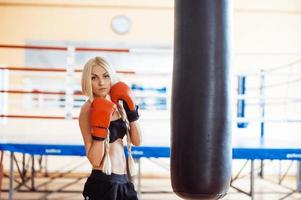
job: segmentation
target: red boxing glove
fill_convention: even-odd
[[[122,100],[124,102],[124,106],[129,122],[136,121],[139,117],[138,111],[138,107],[136,104],[135,106],[134,97],[130,88],[123,82],[118,82],[112,86],[110,92],[111,99],[116,105],[118,102],[118,100]]]
[[[97,98],[95,99],[94,99],[91,105],[90,112],[90,116],[91,134],[93,139],[98,140],[103,140],[107,137],[109,125],[110,125],[111,117],[114,111],[114,103],[111,102],[103,98]]]

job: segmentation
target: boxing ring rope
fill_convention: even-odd
[[[298,157],[301,153],[299,149],[295,150],[289,149],[262,149],[260,144],[253,149],[249,149],[244,147],[233,147],[233,159],[246,159],[251,160],[251,168],[250,193],[246,193],[253,198],[254,194],[254,173],[255,169],[254,162],[255,159],[278,159],[301,160],[301,157]],[[135,147],[133,150],[134,157],[140,162],[141,157],[150,158],[154,157],[158,158],[162,157],[167,158],[169,157],[169,147]],[[67,72],[67,76],[70,71],[78,73],[81,72],[81,69],[74,69],[74,66],[68,69],[72,62],[65,68],[44,68],[22,67],[16,67],[10,66],[0,67],[0,70],[17,71],[47,72]],[[15,94],[42,94],[49,95],[80,96],[82,94],[74,90],[71,94],[70,92],[55,92],[43,90],[25,90],[1,89],[0,93]],[[0,45],[0,48],[8,48],[44,50],[51,50],[68,51],[68,47],[33,46],[12,45]],[[77,117],[55,116],[42,116],[36,115],[34,116],[1,114],[0,118],[13,118],[46,119],[57,119],[61,120],[66,119],[77,119]],[[52,145],[43,145],[44,147],[35,145],[29,146],[33,149],[37,149],[33,154],[50,155],[57,155],[55,152],[50,149],[61,149],[63,145],[54,146]],[[259,105],[263,108],[266,106],[268,97],[264,97],[265,90],[269,87],[262,82],[259,87],[249,88],[247,89],[262,90],[259,96],[260,102],[253,105]],[[262,119],[254,118],[254,119],[246,117],[238,118],[238,122],[248,121],[264,123],[270,121],[263,116]],[[83,146],[71,146],[75,149],[76,153],[72,152],[63,155],[84,156]],[[106,51],[113,52],[112,49],[92,48],[73,48],[73,51]],[[117,73],[135,75],[138,73],[131,71],[117,71]],[[25,153],[29,153],[23,149],[22,145],[12,144],[12,146],[20,148],[20,151],[24,150]],[[247,95],[238,95],[240,100],[248,100]],[[129,50],[122,49],[116,52],[128,53],[132,52]],[[5,150],[10,149],[10,147],[3,145],[0,149],[2,148]],[[16,160],[11,153],[11,161]],[[267,75],[263,72],[256,75],[261,75]],[[295,82],[283,82],[287,84],[291,84]],[[268,72],[277,71],[269,69]],[[297,153],[297,157],[293,155]],[[301,122],[299,120],[294,122]],[[283,99],[287,101],[287,98]],[[291,98],[292,101],[295,98]],[[287,156],[291,154],[291,157]],[[140,171],[140,164],[139,169]]]
[[[265,139],[265,128],[266,122],[286,123],[291,122],[300,123],[301,121],[299,118],[291,119],[286,116],[279,119],[275,119],[269,120],[266,119],[266,106],[284,105],[286,114],[287,114],[287,110],[288,104],[296,103],[300,103],[300,93],[297,98],[290,97],[288,90],[291,89],[291,85],[300,83],[300,71],[296,72],[292,72],[292,68],[293,68],[301,64],[301,60],[298,60],[287,65],[280,66],[275,68],[263,69],[261,71],[258,75],[260,78],[260,84],[257,88],[252,87],[251,89],[254,90],[259,89],[260,93],[258,97],[259,102],[254,104],[259,105],[261,114],[259,120],[254,118],[247,118],[244,113],[237,113],[242,116],[239,118],[238,123],[242,123],[240,128],[246,128],[247,124],[243,123],[253,122],[255,121],[260,122],[260,144],[264,145]],[[246,104],[245,100],[249,99],[245,93],[245,79],[248,75],[242,75],[242,77],[238,77],[238,84],[242,84],[238,89],[238,103],[240,103],[241,110]],[[280,199],[284,199],[288,197],[296,192],[300,192],[301,189],[300,184],[301,179],[300,178],[301,171],[300,168],[300,161],[297,161],[297,189],[287,188],[292,191]],[[268,89],[276,89],[283,86],[285,91],[284,93],[284,97],[281,98],[277,97],[267,97]],[[274,76],[283,77],[287,79],[287,80],[276,83],[267,83],[267,79]],[[233,182],[231,182],[231,186],[239,191],[249,195],[253,197],[254,187],[251,186],[249,193],[240,189],[240,188],[233,185]],[[287,174],[288,171],[291,167],[292,161],[289,166],[283,175],[281,173],[281,168],[280,166],[279,179],[278,184],[281,185],[282,181]],[[251,160],[251,185],[255,184],[254,183],[254,169],[255,171],[253,160]],[[260,167],[258,171],[261,178],[263,178],[263,173],[264,163],[262,158]],[[232,181],[235,181],[240,174],[239,171],[238,175],[233,178]],[[280,70],[289,70],[289,72],[281,73]],[[271,102],[271,100],[279,100],[282,102]],[[294,154],[294,156],[301,157],[299,154]],[[245,168],[246,162],[245,164],[241,170]],[[291,78],[296,76],[298,78]],[[254,96],[253,99],[257,99]]]
[[[26,49],[43,50],[47,50],[64,51],[68,51],[69,49],[69,47],[57,46],[50,46],[32,45],[16,45],[0,44],[0,48],[5,48],[22,49]],[[78,51],[83,51],[94,52],[92,51],[101,52],[108,52],[125,53],[130,53],[130,51],[129,49],[103,48],[91,48],[81,47],[77,47],[73,50]]]
[[[17,71],[23,71],[44,72],[65,72],[68,70],[61,68],[43,68],[21,67],[0,67],[0,70]],[[46,91],[36,90],[37,89],[29,91],[19,90],[0,90],[0,93],[17,94],[37,94],[56,95],[66,95],[66,92],[56,92]],[[235,98],[237,98],[237,100],[245,100],[246,98],[251,99],[259,99],[261,98],[257,96],[249,97],[245,95],[238,94]],[[278,98],[265,98],[265,101],[271,105],[272,104],[281,104],[284,102],[268,102],[270,99],[270,101],[277,100],[282,100],[282,99]],[[137,72],[131,71],[117,70],[117,73],[122,74],[126,74],[135,75],[136,73]],[[283,84],[290,84],[296,82],[295,80],[293,81],[287,82],[274,85],[267,85],[262,87],[262,88],[266,88],[273,87]],[[248,118],[250,119],[242,118],[238,118],[237,120],[238,122],[242,122],[245,120],[251,121],[255,121],[257,119],[255,118]],[[291,102],[293,101],[297,102],[301,101],[301,97],[299,98],[290,98]],[[82,96],[82,94],[80,91],[76,91],[71,95]],[[277,122],[280,121],[276,119],[267,120],[266,118],[265,122],[269,122],[275,121],[273,122]],[[0,115],[3,117],[15,117],[18,115],[11,116],[7,115]],[[78,72],[79,73],[83,71],[80,69],[75,69],[74,72]],[[301,119],[296,119],[294,120],[290,120],[288,121],[299,122]],[[248,88],[248,90],[255,90],[259,88],[257,88]],[[254,105],[258,105],[258,103],[254,103]],[[300,82],[301,79],[296,79]],[[58,117],[59,120],[63,117]],[[283,98],[284,101],[286,99],[288,98]],[[38,116],[36,117],[31,117],[34,118],[38,118]],[[257,74],[253,75],[254,76]],[[73,118],[76,119],[78,118]]]
[[[21,118],[28,119],[66,119],[66,117],[60,116],[34,116],[30,115],[32,116],[24,115],[5,115],[1,114],[0,117],[1,118],[16,118],[23,119]],[[79,118],[77,117],[73,117],[70,119],[76,120]]]
[[[301,63],[301,59],[297,59],[299,60],[296,60],[288,64],[282,65],[276,67],[272,67],[264,70],[266,72],[264,73],[269,73],[283,69],[292,67],[296,65]]]
[[[0,70],[17,71],[24,71],[41,72],[67,72],[67,70],[63,68],[42,68],[24,67],[18,67],[14,66],[2,67],[0,65]],[[116,73],[122,74],[126,74],[133,75],[137,73],[133,71],[120,70],[116,70]],[[81,73],[82,71],[82,69],[74,69],[73,71],[77,73]]]
[[[42,72],[67,72],[67,69],[61,68],[43,68],[23,67],[14,67],[10,66],[6,67],[1,67],[0,65],[0,70],[17,71],[21,71]],[[0,93],[15,94],[36,94],[57,95],[67,95],[67,92],[53,92],[49,91],[33,90],[29,91],[19,90],[6,90],[0,89]],[[62,117],[58,116],[54,117],[55,116],[36,116],[16,115],[10,115],[0,114],[0,118],[17,118],[44,119],[64,119],[67,117]],[[131,75],[135,75],[135,72],[133,71],[117,70],[116,73],[121,74]],[[39,49],[37,48],[45,49],[49,49],[54,50],[52,49],[58,49],[53,47],[46,47],[31,46],[27,47],[29,48]],[[82,91],[76,91],[71,95],[79,96],[83,96],[81,92]],[[74,69],[73,71],[77,73],[81,73],[83,69]],[[69,119],[78,119],[78,117],[72,117]],[[87,48],[83,50],[89,51],[87,50],[91,48]],[[78,48],[82,50],[83,48]],[[101,51],[104,49],[100,49]],[[21,49],[21,46],[17,46],[20,47]],[[61,49],[63,48],[58,48]]]
[[[162,49],[153,49],[133,48],[129,49],[125,48],[98,48],[92,47],[94,48],[88,47],[76,47],[75,46],[74,51],[83,52],[102,52],[121,53],[150,53],[154,54],[159,53],[171,53],[171,51],[170,50]],[[7,49],[23,49],[40,50],[44,50],[63,51],[67,51],[73,48],[74,47],[67,46],[69,47],[63,46],[55,46],[35,45],[16,45],[4,44],[0,44],[0,48]]]
[[[48,91],[34,90],[30,91],[16,90],[0,90],[0,93],[17,94],[39,94],[56,95],[66,95],[66,92],[52,92]],[[82,96],[82,93],[80,92],[74,92],[73,95]]]

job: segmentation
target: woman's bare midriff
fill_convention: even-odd
[[[112,166],[112,173],[119,174],[126,174],[126,160],[124,150],[124,145],[122,139],[118,139],[112,143],[109,144],[109,153]],[[102,165],[99,167],[93,167],[93,169],[100,170],[102,170],[103,166]]]

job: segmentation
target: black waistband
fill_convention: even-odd
[[[116,174],[112,173],[109,175],[108,175],[104,173],[100,170],[92,170],[92,173],[91,171],[90,177],[98,180],[113,182],[120,183],[126,183],[128,182],[128,178],[126,174]]]

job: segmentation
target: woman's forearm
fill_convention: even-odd
[[[136,121],[132,122],[130,124],[130,135],[132,144],[136,146],[140,146],[142,141],[141,137],[141,133],[139,125]]]
[[[99,141],[93,140],[90,149],[88,150],[87,157],[90,162],[91,163],[93,167],[100,167],[102,159],[103,159],[104,153],[104,141]]]

